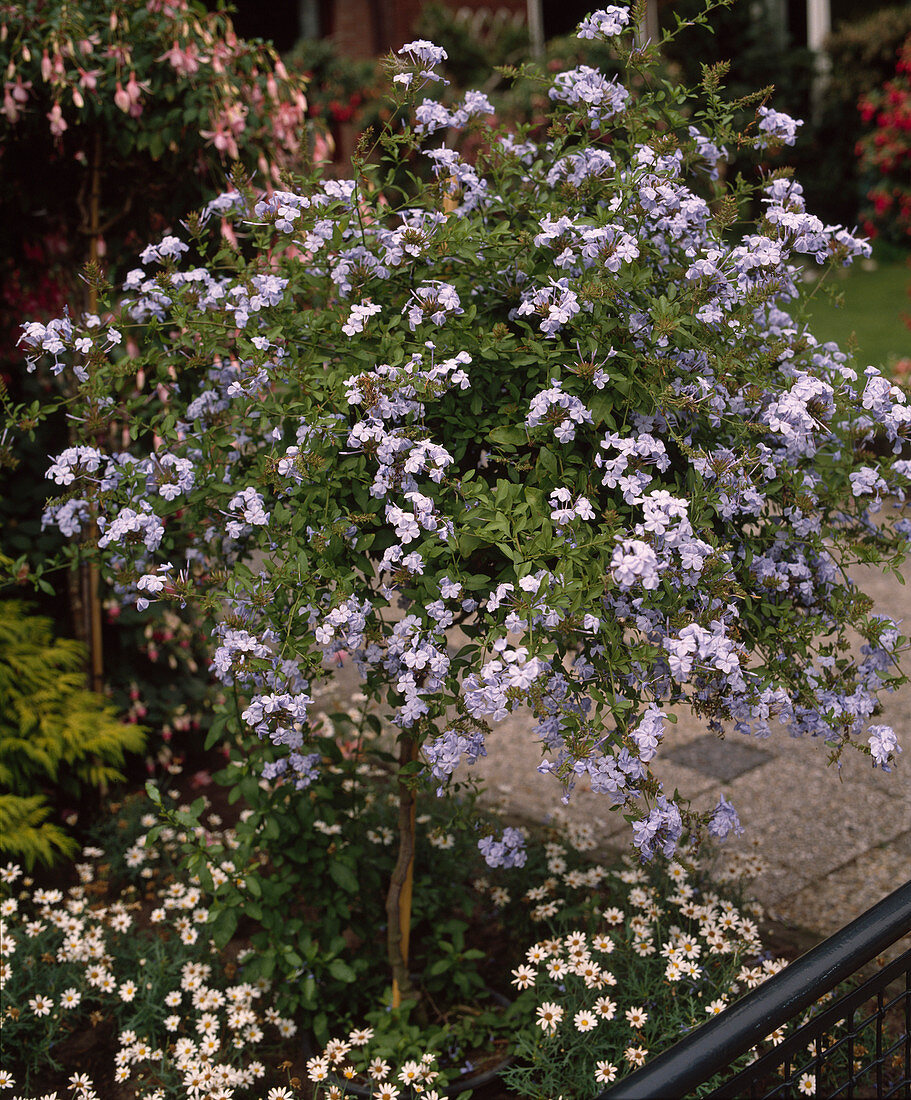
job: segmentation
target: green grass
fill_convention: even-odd
[[[911,331],[903,321],[902,315],[911,316],[911,299],[908,294],[911,283],[911,267],[907,260],[884,259],[858,262],[850,268],[832,272],[824,277],[806,307],[806,318],[813,333],[820,341],[836,341],[844,351],[856,349],[857,363],[860,369],[870,364],[890,369],[900,358],[911,357]],[[813,289],[808,283],[807,288],[812,294]]]

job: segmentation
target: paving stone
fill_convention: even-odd
[[[663,755],[666,759],[724,782],[728,782],[749,771],[773,760],[772,755],[747,742],[729,739],[722,739],[712,734],[707,734],[695,740],[675,748]]]
[[[794,924],[813,927],[819,934],[831,935],[887,896],[911,876],[911,853],[899,853],[894,842],[866,851],[824,878],[815,881],[782,901],[776,908],[781,915]],[[911,931],[893,950],[911,948]]]
[[[911,857],[911,830],[910,830],[893,839],[891,847],[897,852],[905,856]],[[908,867],[909,874],[911,874],[911,867]]]

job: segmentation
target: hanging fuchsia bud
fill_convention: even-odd
[[[114,100],[116,106],[125,113],[129,113],[131,103],[129,94],[125,91],[120,81],[116,81]]]
[[[41,67],[41,71],[42,79],[46,81],[50,80],[52,72],[52,64],[49,55],[48,50],[44,50],[42,54]]]
[[[68,125],[62,116],[62,109],[59,103],[55,103],[51,110],[46,116],[50,123],[51,134],[55,137],[59,137],[68,129]]]
[[[131,117],[136,118],[142,114],[143,108],[141,103],[142,93],[142,89],[136,79],[135,73],[131,73],[126,89],[126,93],[130,100],[129,113]]]
[[[17,105],[10,91],[10,86],[6,85],[4,91],[3,107],[0,111],[7,119],[10,124],[14,124],[18,120],[19,112]]]

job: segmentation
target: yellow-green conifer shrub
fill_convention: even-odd
[[[58,855],[73,855],[78,846],[62,827],[49,820],[56,801],[77,799],[85,787],[100,789],[121,778],[125,752],[142,750],[146,734],[141,728],[120,722],[110,702],[84,688],[84,650],[76,640],[54,638],[52,620],[31,614],[21,601],[0,601],[0,852],[12,854],[30,868],[38,861],[50,865]]]

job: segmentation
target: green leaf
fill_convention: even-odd
[[[328,967],[329,973],[337,980],[349,984],[357,981],[357,973],[346,963],[340,959],[336,958],[330,962]]]
[[[489,433],[488,438],[493,442],[508,445],[519,445],[527,442],[527,435],[525,429],[514,426],[503,426],[495,429]]]
[[[221,908],[210,925],[211,936],[217,948],[224,949],[233,936],[237,926],[239,917],[238,908]]]
[[[329,863],[329,872],[331,877],[340,888],[348,893],[353,894],[357,893],[359,889],[359,885],[357,877],[349,866],[343,863],[336,861]]]
[[[315,978],[311,975],[304,979],[301,991],[301,1000],[302,1006],[306,1009],[311,1010],[316,1007],[316,983]]]

